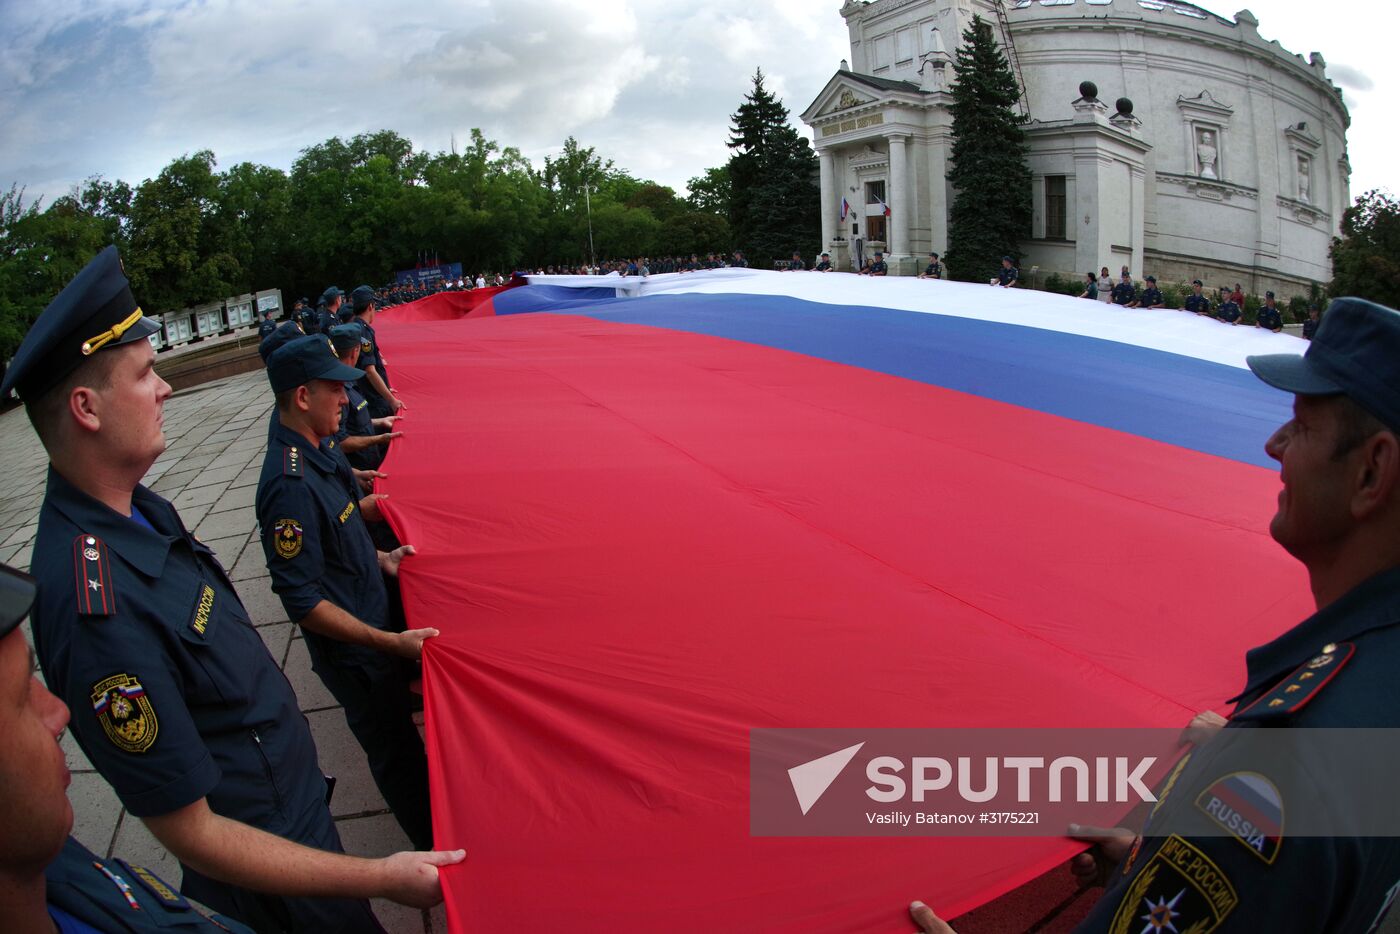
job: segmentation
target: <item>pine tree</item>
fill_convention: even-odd
[[[795,250],[810,251],[820,238],[819,191],[816,157],[809,144],[788,122],[788,109],[764,87],[762,70],[756,70],[751,91],[733,116],[729,146],[734,152],[728,164],[730,180],[730,225],[736,245],[747,253],[755,266],[770,266],[773,259],[790,255]]]
[[[975,15],[956,56],[952,111],[953,117],[952,167],[947,175],[956,191],[949,218],[948,264],[955,277],[969,281],[985,280],[995,273],[1003,254],[1020,260],[1019,242],[1029,234],[1031,218],[1031,175],[1027,161],[1028,148],[1022,127],[1027,119],[1015,110],[1020,94],[1015,77],[995,41],[990,23]]]

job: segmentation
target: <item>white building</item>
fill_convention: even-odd
[[[1164,282],[1202,278],[1210,285],[1242,283],[1247,291],[1291,296],[1331,277],[1328,247],[1350,198],[1346,137],[1349,115],[1319,53],[1306,60],[1259,36],[1257,19],[1245,9],[1231,20],[1178,0],[850,0],[841,11],[850,31],[851,55],[801,117],[814,131],[821,172],[823,241],[846,269],[854,236],[893,255],[892,271],[912,272],[930,250],[944,252],[953,193],[945,178],[951,151],[952,54],[975,14],[989,21],[1023,89],[1033,183],[1033,226],[1023,244],[1022,268],[1073,275],[1127,264],[1136,277],[1153,272]],[[839,216],[844,198],[851,211],[844,221]]]

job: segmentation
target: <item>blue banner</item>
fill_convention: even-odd
[[[442,279],[456,279],[462,275],[462,263],[450,263],[423,267],[395,272],[395,282],[399,284],[421,285],[426,284]]]

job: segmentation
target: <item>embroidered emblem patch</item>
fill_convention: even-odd
[[[153,745],[158,733],[157,717],[144,688],[136,677],[125,673],[117,673],[93,685],[90,695],[94,712],[108,737],[118,748],[131,753],[144,753]]]
[[[1219,779],[1200,794],[1195,801],[1197,807],[1267,864],[1272,864],[1278,854],[1283,834],[1285,812],[1280,793],[1274,784],[1262,775],[1250,772],[1236,772]]]
[[[355,501],[351,500],[346,506],[339,516],[339,521],[342,525],[348,520],[355,510]]]
[[[302,544],[303,528],[295,519],[278,519],[274,527],[274,543],[276,554],[285,559],[293,559],[301,552]]]
[[[1125,891],[1110,928],[1112,934],[1138,934],[1142,932],[1190,932],[1194,934],[1207,934],[1217,928],[1239,903],[1239,896],[1227,876],[1203,853],[1181,837],[1173,835],[1166,839]]]
[[[366,355],[372,352],[372,343],[367,337],[361,340],[361,353]]]
[[[205,634],[215,598],[215,592],[208,584],[202,584],[191,625],[191,626],[200,636]]]

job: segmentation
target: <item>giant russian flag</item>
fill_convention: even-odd
[[[437,845],[467,849],[467,862],[444,872],[448,917],[454,931],[839,932],[911,930],[905,906],[920,897],[948,918],[1000,896],[1081,849],[1066,839],[764,839],[749,836],[748,731],[766,727],[1180,726],[1242,686],[1244,654],[1311,611],[1303,576],[1266,533],[1279,483],[1261,446],[1291,404],[1244,369],[1246,353],[1302,350],[1298,340],[1169,311],[1131,311],[1063,297],[940,281],[728,270],[637,280],[551,279],[488,294],[444,295],[386,313],[379,334],[395,384],[410,406],[387,465],[391,522],[419,553],[402,567],[409,622],[443,630],[425,649],[426,714]]]

